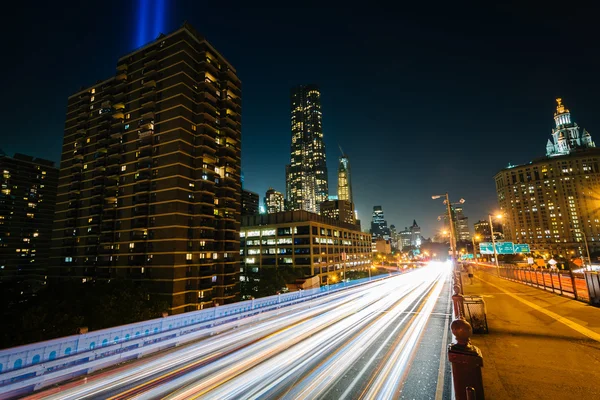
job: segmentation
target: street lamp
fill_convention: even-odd
[[[434,200],[443,197],[445,198],[444,203],[447,207],[447,212],[450,229],[450,236],[451,234],[450,242],[452,254],[452,262],[455,269],[456,267],[456,244],[455,240],[456,238],[455,234],[453,221],[451,207],[451,203],[450,203],[447,191],[444,195],[433,195],[432,198]],[[466,201],[461,198],[457,204],[462,204]]]
[[[474,235],[472,238],[473,248],[474,256],[476,263],[478,260],[477,256],[476,258],[477,251],[475,245],[475,241],[477,238],[478,242],[481,238],[481,236],[479,235]]]
[[[500,214],[493,216],[490,214],[488,214],[489,219],[490,229],[493,247],[494,256],[495,262],[497,269],[498,275],[499,273],[499,268],[498,255],[496,250],[494,233],[493,228],[493,223],[492,219],[494,218],[498,219],[502,219],[502,215]]]

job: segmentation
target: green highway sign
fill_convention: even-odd
[[[470,254],[470,253],[466,255],[467,260],[468,259],[472,259],[474,258],[473,254]]]
[[[497,242],[496,245],[496,253],[499,254],[514,254],[514,247],[513,242]]]
[[[493,245],[492,243],[486,242],[481,242],[480,244],[479,242],[480,252],[482,254],[494,254]]]
[[[530,248],[529,244],[514,244],[514,252],[517,253],[530,253]]]

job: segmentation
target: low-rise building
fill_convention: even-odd
[[[240,252],[242,257],[241,280],[257,281],[262,268],[292,268],[305,277],[319,275],[324,284],[328,275],[336,275],[341,278],[344,271],[367,269],[371,263],[371,236],[360,231],[357,225],[349,224],[302,210],[297,210],[271,214],[242,217],[241,239],[241,248]]]

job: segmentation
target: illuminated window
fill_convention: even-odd
[[[196,131],[197,129],[196,125],[192,125],[191,128],[193,131]]]
[[[192,260],[192,253],[187,253],[186,256],[186,260]]]
[[[34,234],[33,232],[33,237],[37,237],[40,235],[38,234],[40,233],[36,232]]]
[[[96,91],[95,88],[92,88],[91,90],[91,94],[95,94]]]
[[[132,249],[135,247],[135,243],[129,243],[129,248]]]
[[[126,119],[130,119],[130,113],[126,114],[126,118],[125,116]]]
[[[86,164],[84,164],[83,168],[84,170],[88,168],[88,165]]]
[[[26,214],[28,218],[34,218],[34,214],[32,213],[28,213]]]
[[[121,171],[126,171],[126,165],[122,165],[124,166],[121,166]]]

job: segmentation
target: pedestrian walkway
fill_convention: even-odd
[[[482,350],[484,361],[483,376],[486,399],[600,399],[600,309],[577,301],[522,284],[498,278],[493,270],[483,271],[475,271],[474,283],[470,286],[468,277],[463,273],[464,295],[478,294],[483,296],[486,303],[489,334],[475,334],[472,342]]]

